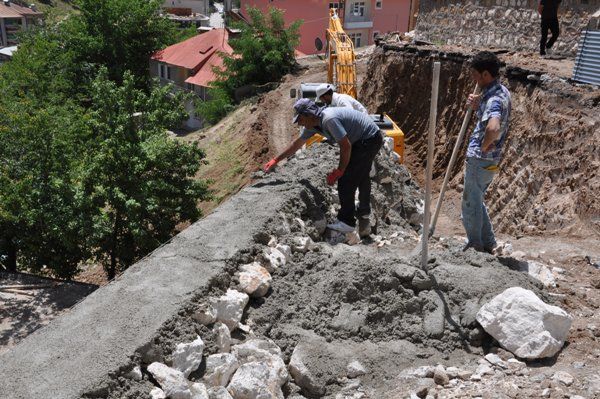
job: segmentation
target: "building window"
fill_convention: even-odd
[[[364,16],[365,10],[365,2],[353,2],[352,5],[352,14],[355,16]]]
[[[171,80],[171,67],[165,64],[160,63],[158,66],[159,70],[159,77],[163,79],[170,80]]]
[[[355,48],[360,47],[361,45],[361,41],[362,33],[351,33],[347,36],[349,36],[353,43]]]
[[[330,3],[329,4],[329,9],[338,9],[340,8],[339,3],[340,2],[332,2]]]
[[[382,9],[382,4],[383,0],[377,0],[375,3],[375,8],[378,9]]]

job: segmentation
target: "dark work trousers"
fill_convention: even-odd
[[[540,52],[541,56],[546,54],[546,49],[550,49],[553,45],[557,39],[559,35],[559,23],[558,18],[551,18],[547,19],[541,19],[541,29]],[[551,38],[547,41],[548,35],[548,30],[550,30],[552,34]]]
[[[379,131],[374,137],[354,143],[351,150],[351,156],[347,167],[343,176],[338,179],[338,193],[340,204],[340,209],[338,215],[339,220],[351,226],[355,226],[355,216],[369,215],[371,211],[370,202],[371,184],[370,173],[373,162],[383,143],[383,135]],[[358,188],[359,194],[359,206],[355,215],[355,194]]]

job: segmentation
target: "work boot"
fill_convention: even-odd
[[[370,219],[369,215],[365,215],[358,218],[358,232],[360,237],[363,238],[368,236],[371,234],[371,230]]]
[[[355,228],[339,220],[334,221],[336,222],[327,225],[327,228],[338,231],[344,233],[344,234],[349,233],[355,230]]]

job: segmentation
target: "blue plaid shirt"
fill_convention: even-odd
[[[478,120],[474,130],[470,138],[466,156],[499,162],[501,159],[503,145],[506,138],[509,127],[509,119],[511,111],[511,96],[507,88],[495,80],[481,93],[481,101],[476,113]],[[483,152],[481,146],[484,139],[486,126],[489,119],[495,117],[500,118],[500,130],[501,134],[491,152]]]

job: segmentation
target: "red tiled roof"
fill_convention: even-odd
[[[214,67],[222,68],[224,64],[221,56],[217,53],[213,53],[198,71],[196,74],[188,78],[185,82],[200,86],[209,87],[211,82],[215,81],[217,78],[213,70],[213,66]]]
[[[43,13],[36,11],[34,11],[29,8],[18,5],[12,2],[8,5],[5,5],[4,2],[0,2],[0,18],[21,18],[27,16],[43,16]]]
[[[186,68],[195,71],[200,70],[217,51],[229,53],[234,52],[228,43],[228,31],[222,28],[218,28],[193,37],[182,42],[175,44],[155,53],[152,57],[152,59],[168,64]]]

